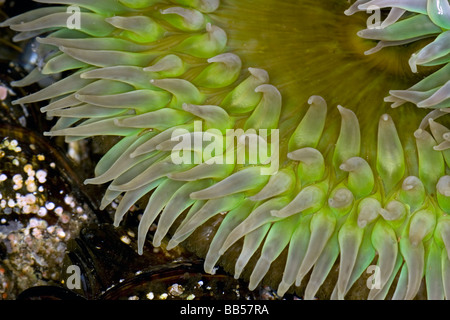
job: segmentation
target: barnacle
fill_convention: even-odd
[[[444,1],[442,15],[436,12],[436,6],[443,1],[358,1],[345,11],[348,15],[370,7],[391,8],[380,29],[368,29],[358,33],[361,37],[380,41],[375,49],[367,50],[372,42],[359,39],[355,32],[364,25],[367,15],[344,16],[345,1],[264,1],[262,6],[246,0],[150,0],[134,1],[38,0],[43,3],[72,5],[41,8],[10,19],[1,24],[20,32],[15,38],[22,40],[37,36],[43,63],[17,85],[25,86],[51,74],[67,72],[67,76],[51,85],[16,101],[19,105],[48,99],[49,104],[40,110],[60,119],[46,135],[65,136],[67,143],[95,135],[124,136],[97,164],[94,177],[84,183],[109,184],[102,200],[102,209],[121,196],[113,224],[118,225],[132,204],[150,194],[139,225],[138,251],[142,253],[149,226],[158,222],[152,243],[158,247],[166,235],[171,232],[168,248],[195,241],[195,250],[205,256],[205,270],[212,273],[219,262],[235,274],[249,279],[249,288],[253,290],[262,281],[273,284],[281,297],[289,290],[295,290],[306,299],[314,299],[336,263],[339,267],[334,289],[327,293],[332,298],[343,299],[371,265],[378,267],[377,280],[368,293],[368,299],[412,299],[417,296],[424,277],[428,299],[441,299],[450,297],[450,242],[448,154],[449,129],[434,120],[448,112],[448,64],[406,90],[394,90],[386,100],[397,106],[410,101],[404,107],[390,110],[380,97],[397,85],[406,86],[420,77],[411,76],[404,59],[423,44],[423,38],[436,38],[412,56],[408,62],[415,73],[418,66],[434,66],[447,63],[448,2]],[[380,48],[409,44],[406,48],[387,48],[374,55],[363,56]],[[419,108],[434,108],[429,115]],[[78,18],[79,27],[67,23]],[[70,10],[74,5],[81,9],[79,13]]]

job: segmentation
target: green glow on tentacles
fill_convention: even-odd
[[[124,137],[102,157],[95,170],[95,176],[85,183],[108,184],[102,203],[102,209],[121,196],[114,220],[117,226],[132,204],[151,193],[139,226],[138,242],[141,253],[149,227],[157,220],[158,226],[152,242],[158,247],[172,228],[168,248],[195,242],[197,252],[205,257],[205,270],[212,273],[217,263],[248,280],[252,290],[262,281],[276,286],[279,295],[294,289],[307,300],[321,294],[343,300],[372,264],[378,268],[378,283],[363,296],[370,299],[414,299],[424,281],[428,299],[450,298],[450,222],[447,214],[450,210],[449,133],[445,122],[448,103],[448,7],[442,16],[436,12],[436,1],[358,1],[348,9],[345,1],[260,1],[257,7],[251,0],[206,0],[136,1],[38,0],[51,6],[27,12],[0,24],[18,31],[17,41],[38,37],[42,66],[14,85],[27,86],[49,75],[72,70],[68,76],[14,103],[50,102],[40,110],[59,119],[47,136],[65,136],[67,142],[101,134]],[[362,30],[369,16],[363,11],[381,7],[382,28]],[[180,141],[196,141],[187,145],[174,159],[174,149]],[[335,273],[332,290],[321,287]],[[245,134],[234,138],[227,129],[232,129]],[[79,21],[79,28],[71,29],[67,23]],[[390,90],[410,86],[409,90]],[[373,50],[373,40],[380,40]]]

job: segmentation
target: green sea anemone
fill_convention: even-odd
[[[377,45],[365,54],[371,54],[380,50],[384,47],[408,44],[418,40],[432,38],[432,41],[411,56],[408,62],[413,73],[418,73],[418,66],[431,66],[446,65],[427,77],[407,90],[390,90],[390,96],[385,98],[385,102],[392,102],[393,109],[408,102],[414,103],[418,108],[434,109],[422,122],[419,129],[425,129],[431,121],[448,113],[450,93],[449,89],[450,51],[450,4],[445,1],[393,1],[373,0],[371,1],[357,1],[345,13],[352,14],[357,10],[391,8],[386,19],[376,28],[371,28],[358,32],[359,36],[369,39],[380,40]],[[446,150],[450,145],[448,141],[443,141],[440,145],[436,146],[436,150]],[[442,138],[438,133],[436,140],[441,142]],[[406,17],[398,22],[402,16]]]
[[[414,299],[424,282],[428,299],[450,298],[450,222],[449,129],[434,120],[448,113],[449,97],[449,6],[446,0],[389,0],[358,1],[349,8],[345,0],[303,1],[197,0],[35,0],[54,5],[27,12],[0,24],[18,31],[17,41],[37,37],[40,64],[15,86],[28,86],[50,75],[64,73],[64,77],[53,84],[14,102],[20,104],[49,100],[42,112],[59,119],[47,136],[65,136],[67,143],[100,134],[124,137],[98,162],[94,177],[84,183],[108,185],[101,204],[103,209],[120,197],[113,224],[118,225],[132,204],[149,196],[138,229],[138,252],[142,252],[149,227],[157,221],[152,243],[158,247],[169,233],[168,250],[181,243],[205,257],[205,271],[212,273],[218,263],[238,277],[247,278],[252,291],[262,281],[275,287],[280,296],[291,290],[308,300],[316,297],[349,298],[351,289],[370,270],[376,270],[365,299]],[[375,28],[366,28],[367,9],[387,17]],[[334,280],[332,290],[323,287],[330,277]],[[380,40],[373,50],[374,40]]]

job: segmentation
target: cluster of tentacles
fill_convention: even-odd
[[[379,40],[378,45],[365,53],[371,54],[380,50],[385,47],[403,45],[424,39],[433,39],[429,43],[416,53],[411,56],[409,62],[412,72],[417,73],[419,66],[444,66],[418,83],[406,90],[391,90],[389,96],[384,99],[392,104],[393,109],[408,102],[414,103],[419,108],[433,109],[420,125],[420,129],[426,129],[431,121],[450,112],[450,79],[450,6],[448,1],[422,0],[411,1],[383,0],[357,0],[345,13],[349,15],[359,11],[389,10],[386,18],[379,26],[360,31],[358,35],[367,39]],[[447,136],[441,135],[435,138],[439,144],[435,150],[447,150],[450,146]]]
[[[213,22],[209,15],[220,7],[219,0],[142,0],[138,1],[38,0],[43,3],[75,5],[80,7],[80,29],[67,29],[67,21],[74,14],[64,6],[51,6],[31,11],[1,23],[19,32],[15,40],[26,40],[40,35],[38,51],[42,60],[38,67],[15,86],[27,86],[49,75],[72,71],[70,75],[39,91],[15,101],[19,104],[50,100],[42,111],[59,119],[47,136],[65,136],[69,142],[97,135],[116,135],[124,137],[98,162],[94,178],[85,181],[92,184],[109,183],[102,201],[103,208],[117,198],[121,199],[115,215],[117,226],[132,204],[151,193],[139,226],[138,242],[141,253],[149,227],[157,220],[158,226],[153,238],[154,245],[158,247],[179,216],[184,219],[170,238],[169,249],[184,241],[200,226],[217,215],[225,216],[210,245],[205,260],[205,270],[212,273],[220,257],[240,239],[244,239],[240,255],[236,262],[235,277],[239,276],[249,260],[260,248],[261,252],[248,280],[252,290],[262,281],[272,263],[287,249],[287,257],[278,288],[280,296],[310,275],[303,297],[313,299],[339,257],[339,275],[332,298],[343,299],[354,283],[375,260],[379,268],[378,281],[370,290],[368,299],[384,299],[392,286],[394,299],[414,299],[425,276],[428,299],[450,298],[450,197],[449,155],[434,148],[450,135],[443,125],[430,121],[431,133],[422,129],[415,134],[418,164],[409,162],[392,117],[386,114],[379,119],[376,157],[361,158],[361,134],[357,116],[349,109],[338,106],[342,126],[337,138],[322,136],[327,122],[327,104],[321,97],[311,96],[309,109],[290,137],[281,137],[279,152],[271,152],[271,138],[260,136],[258,129],[277,129],[283,103],[281,93],[270,82],[268,72],[255,67],[243,71],[240,57],[227,50],[227,33]],[[442,32],[450,20],[437,18],[433,7],[424,7],[427,1],[375,1],[357,1],[363,11],[370,4],[393,7],[387,20],[392,24],[383,29],[362,31],[361,36],[381,40],[379,47],[405,43]],[[407,100],[446,113],[448,65],[406,91],[393,91],[390,98],[397,106]],[[434,42],[412,57],[411,66],[447,63],[449,54],[442,52],[448,32],[443,32]],[[200,134],[202,143],[183,149],[183,156],[194,160],[180,163],[173,162],[173,149],[182,138],[197,138]],[[262,140],[267,144],[266,161],[255,155],[247,141],[257,142]],[[227,144],[228,130],[243,129],[231,145]],[[213,134],[196,131],[195,121],[201,121],[204,129],[216,129]],[[278,159],[280,167],[278,171],[260,174]],[[233,160],[224,164],[213,161],[231,152]],[[421,26],[416,33],[407,31],[411,24]],[[407,11],[417,13],[395,23]],[[222,148],[210,148],[214,141],[221,141]],[[257,159],[256,164],[237,159],[243,154],[243,160]]]

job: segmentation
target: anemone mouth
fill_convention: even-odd
[[[357,32],[367,26],[367,14],[363,11],[348,17],[342,14],[349,5],[343,1],[334,1],[327,3],[318,3],[311,1],[285,1],[281,3],[274,1],[266,1],[265,5],[256,7],[249,1],[224,1],[220,10],[211,17],[226,30],[229,36],[228,47],[243,58],[243,68],[255,65],[267,70],[281,91],[285,91],[286,109],[295,111],[295,106],[305,103],[312,94],[323,96],[332,105],[347,105],[357,112],[362,106],[364,97],[387,94],[391,88],[407,86],[417,82],[424,74],[415,75],[410,71],[407,60],[424,43],[414,43],[408,46],[384,49],[376,54],[367,55],[363,54],[376,44],[376,40],[367,40],[357,36]],[[364,104],[373,102],[375,110],[379,110],[378,116],[389,110],[383,101],[365,99]],[[244,17],[251,14],[251,19]]]
[[[271,79],[283,95],[283,111],[280,128],[288,136],[307,110],[304,106],[311,95],[323,96],[330,106],[342,105],[355,112],[364,131],[362,139],[369,139],[361,145],[374,145],[378,123],[373,119],[379,119],[385,112],[391,114],[399,123],[402,139],[412,139],[412,135],[428,112],[424,110],[419,110],[411,103],[407,103],[403,109],[392,109],[389,103],[379,98],[388,96],[391,88],[408,88],[435,70],[435,66],[420,68],[418,73],[412,73],[408,63],[410,56],[431,41],[427,39],[402,46],[388,47],[369,55],[364,54],[376,45],[378,41],[359,37],[357,33],[367,25],[368,16],[367,12],[359,12],[349,16],[342,14],[349,6],[345,1],[335,1],[324,3],[317,3],[313,1],[284,1],[280,3],[276,1],[267,1],[264,6],[254,6],[251,1],[223,1],[219,10],[212,15],[212,19],[229,34],[228,48],[243,58],[243,68],[254,66],[258,66],[268,71]],[[336,136],[339,130],[338,126],[327,125],[328,134]],[[339,117],[338,108],[330,108],[330,118]],[[368,154],[374,149],[369,147]]]
[[[121,197],[114,219],[117,226],[132,204],[150,193],[139,227],[138,251],[142,251],[150,224],[158,220],[158,227],[153,236],[153,245],[160,246],[168,232],[171,236],[168,249],[183,243],[205,257],[205,270],[211,273],[218,262],[236,275],[246,277],[252,290],[262,281],[278,286],[279,295],[294,289],[309,300],[317,295],[341,299],[348,297],[355,283],[364,281],[364,272],[371,266],[380,271],[378,286],[355,289],[371,299],[412,299],[418,294],[424,278],[428,298],[450,298],[449,273],[450,232],[447,214],[450,210],[447,172],[450,161],[448,128],[434,120],[446,114],[448,68],[444,67],[432,74],[409,76],[409,67],[442,65],[447,62],[445,22],[437,15],[434,5],[424,8],[421,0],[405,6],[404,2],[392,2],[386,20],[390,25],[380,29],[366,29],[357,34],[370,40],[357,39],[356,32],[366,24],[367,15],[344,16],[371,4],[386,5],[382,0],[356,1],[348,11],[345,2],[283,1],[268,0],[255,8],[253,1],[178,0],[164,1],[152,0],[91,3],[85,0],[40,0],[40,2],[78,5],[82,8],[74,18],[63,5],[39,9],[1,23],[20,32],[18,40],[39,36],[42,64],[16,85],[25,86],[38,81],[47,75],[69,70],[69,75],[42,90],[17,100],[17,104],[48,100],[42,111],[60,118],[47,136],[65,136],[68,142],[96,135],[118,135],[124,137],[98,162],[94,177],[84,182],[96,184],[109,183],[102,201],[102,208]],[[374,55],[364,55],[376,43],[385,48]],[[82,23],[74,30],[66,24],[77,16]],[[405,88],[419,81],[409,89],[390,91],[391,97],[382,99],[392,88]],[[430,43],[416,42],[426,36],[436,39]],[[389,102],[405,106],[390,110]],[[431,113],[421,108],[436,108]]]

